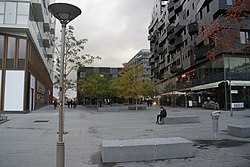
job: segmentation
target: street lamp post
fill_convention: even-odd
[[[60,67],[60,98],[61,105],[59,113],[59,136],[57,144],[56,153],[56,167],[64,167],[65,165],[65,153],[63,137],[64,131],[64,101],[65,97],[64,86],[64,62],[65,42],[65,33],[66,25],[71,21],[81,14],[81,10],[77,7],[73,5],[64,3],[52,3],[54,4],[50,4],[48,8],[52,15],[59,20],[62,26],[61,42],[61,46]]]

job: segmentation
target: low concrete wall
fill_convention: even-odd
[[[171,138],[162,138],[140,139],[117,140],[103,140],[101,149],[102,153],[102,159],[103,163],[122,162],[135,161],[158,160],[163,159],[184,158],[189,157],[193,157],[193,146],[192,142],[180,137],[173,137]]]
[[[199,123],[199,116],[177,116],[179,117],[175,116],[167,116],[164,121],[166,125],[167,124],[177,124],[192,123]]]
[[[246,126],[232,125],[228,125],[228,134],[234,136],[243,138],[247,138],[250,137],[250,126]]]
[[[101,112],[115,112],[125,110],[127,110],[127,106],[107,106],[109,107],[106,106],[98,108],[98,111]]]

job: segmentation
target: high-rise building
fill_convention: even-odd
[[[150,69],[149,60],[150,50],[148,49],[142,49],[130,60],[129,60],[128,64],[131,65],[143,65],[144,69],[144,74],[149,77],[150,77]]]
[[[49,0],[38,1],[32,0],[18,0],[14,1],[10,0],[0,0],[0,81],[0,111],[12,111],[29,112],[52,102],[53,92],[53,54],[54,46],[53,48],[50,38],[51,34],[54,34],[55,21],[48,10]]]
[[[219,24],[223,24],[220,15],[225,14],[228,7],[232,5],[233,0],[156,0],[152,14],[152,19],[149,28],[149,34],[148,39],[150,42],[150,51],[151,79],[159,84],[163,84],[165,89],[165,94],[170,90],[166,81],[170,79],[175,80],[174,90],[178,92],[188,92],[188,100],[192,101],[194,106],[200,106],[206,101],[212,100],[219,102],[221,108],[227,109],[237,107],[250,107],[250,72],[249,68],[250,64],[249,46],[250,30],[250,16],[248,11],[240,23],[236,24],[232,27],[235,31],[238,39],[235,43],[237,50],[233,52],[227,49],[221,50],[217,49],[217,43],[210,40],[203,40],[202,35],[206,23],[218,21]],[[215,49],[215,58],[212,62],[206,55],[211,49]],[[183,99],[179,103],[183,105]]]

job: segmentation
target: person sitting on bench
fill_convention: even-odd
[[[162,118],[165,118],[167,115],[166,109],[164,109],[161,105],[160,109],[160,113],[157,115],[157,119],[156,123],[159,123],[157,124],[161,123]]]

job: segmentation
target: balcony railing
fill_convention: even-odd
[[[188,27],[188,31],[190,35],[197,34],[198,32],[198,24],[199,23],[196,22],[188,24],[188,25],[187,29]]]
[[[205,45],[199,48],[196,48],[195,51],[196,58],[195,59],[196,61],[201,59],[205,58],[206,55],[205,54],[210,50],[210,46],[209,45]]]

